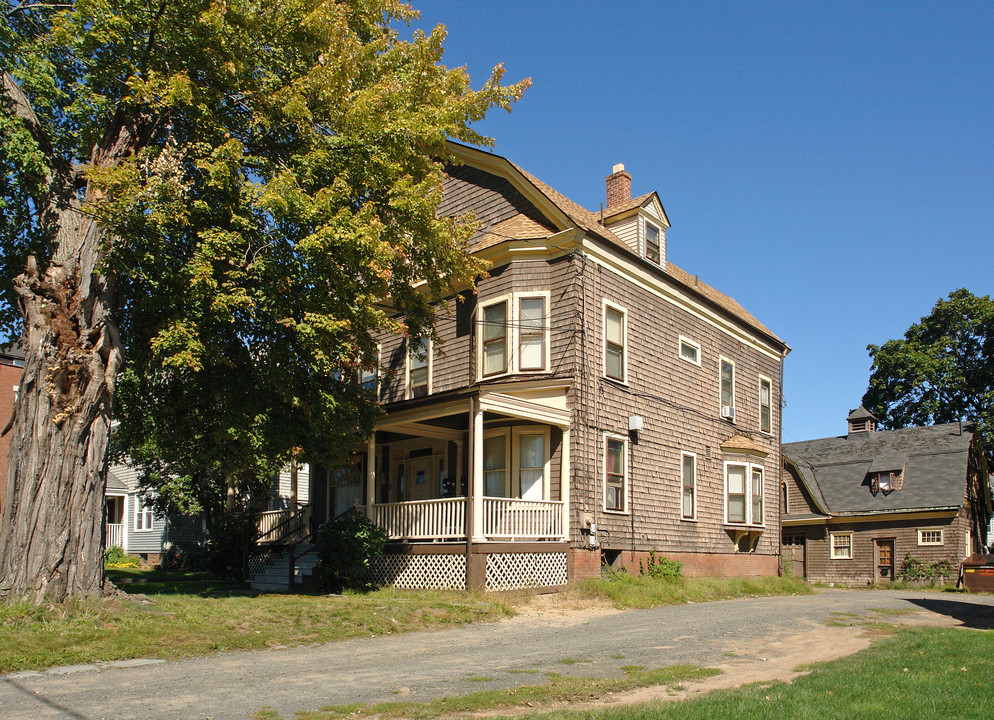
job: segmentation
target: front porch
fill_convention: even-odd
[[[426,398],[393,412],[378,423],[364,455],[351,464],[327,471],[324,483],[312,484],[315,519],[332,519],[354,505],[362,506],[368,518],[385,530],[390,541],[387,556],[375,567],[376,581],[401,587],[452,587],[493,590],[520,587],[553,587],[566,584],[569,533],[570,451],[570,416],[566,406],[567,382],[543,382],[479,388],[458,398]]]

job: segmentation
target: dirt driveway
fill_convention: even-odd
[[[994,626],[994,596],[946,595],[932,592],[828,590],[811,596],[746,599],[623,612],[603,608],[579,610],[560,606],[552,595],[519,617],[489,625],[349,641],[313,647],[232,653],[172,662],[133,663],[131,667],[79,667],[5,676],[0,683],[0,716],[10,720],[53,718],[95,719],[244,719],[265,706],[290,719],[297,710],[315,709],[330,704],[428,698],[536,683],[544,679],[542,672],[583,675],[618,676],[623,665],[658,667],[680,663],[722,668],[723,674],[689,686],[684,695],[757,681],[791,678],[798,665],[840,657],[865,647],[870,641],[856,622],[866,619],[988,627]],[[675,696],[646,688],[630,694],[599,699],[599,704]]]

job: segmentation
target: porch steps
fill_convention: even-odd
[[[248,581],[250,588],[260,592],[289,592],[289,552],[285,552],[269,554],[261,563],[261,569],[251,572]],[[294,585],[303,585],[312,575],[317,562],[317,555],[312,544],[297,544],[294,548],[295,563],[294,574]]]

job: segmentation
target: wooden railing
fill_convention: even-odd
[[[311,507],[308,505],[301,508],[269,511],[261,513],[258,520],[258,526],[259,536],[257,542],[262,543],[287,543],[302,542],[309,533],[310,529]]]
[[[373,506],[371,520],[386,531],[391,540],[441,540],[459,538],[465,538],[466,531],[465,518],[466,498],[448,498],[429,500],[381,504]]]
[[[108,548],[116,546],[123,548],[123,529],[124,527],[122,523],[105,523],[105,547]]]
[[[373,505],[371,520],[384,529],[391,540],[422,541],[434,541],[450,539],[464,539],[466,535],[466,498],[449,498]],[[562,518],[563,512],[561,501],[539,501],[486,497],[483,500],[483,535],[489,539],[527,540],[550,539],[561,539],[564,535]]]
[[[483,519],[484,535],[489,539],[535,540],[540,539],[561,539],[564,534],[562,525],[563,513],[561,501],[545,501],[484,497]]]

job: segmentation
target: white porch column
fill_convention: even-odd
[[[562,512],[562,519],[563,539],[569,541],[571,532],[570,523],[571,514],[570,509],[570,478],[571,474],[570,455],[570,431],[569,427],[562,427],[561,455],[560,486],[560,498],[563,503]]]
[[[472,428],[470,433],[472,450],[471,461],[471,475],[470,480],[472,487],[471,493],[472,503],[472,532],[471,541],[476,542],[485,541],[484,529],[484,507],[483,498],[484,494],[483,419],[483,412],[478,401],[474,400],[473,407]]]
[[[372,519],[373,515],[373,505],[375,504],[376,474],[375,460],[376,456],[375,431],[370,436],[367,447],[366,470],[366,514],[368,518]]]

